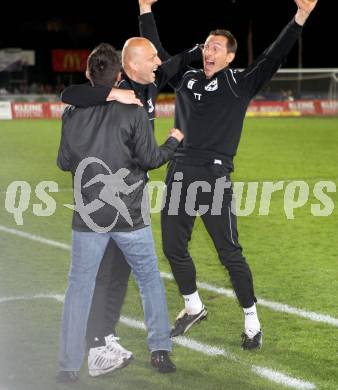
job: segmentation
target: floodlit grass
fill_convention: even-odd
[[[338,282],[338,221],[337,217],[338,197],[336,193],[329,193],[335,207],[331,215],[326,217],[316,217],[311,214],[311,204],[321,204],[313,193],[314,185],[321,180],[338,183],[338,120],[313,118],[281,119],[262,119],[247,119],[235,164],[234,182],[259,182],[256,206],[250,216],[238,218],[240,240],[254,275],[256,293],[258,297],[338,318],[337,292]],[[149,364],[145,332],[120,325],[119,330],[123,345],[134,352],[135,360],[125,369],[97,379],[90,378],[84,365],[80,383],[73,385],[74,389],[212,389],[266,390],[286,388],[254,374],[249,368],[254,365],[270,368],[313,383],[320,389],[338,389],[338,327],[300,318],[294,315],[276,312],[264,307],[258,308],[264,331],[263,349],[255,353],[240,351],[240,335],[243,325],[242,313],[235,300],[200,289],[201,295],[209,311],[209,320],[192,329],[188,336],[200,342],[220,347],[235,356],[236,361],[221,357],[211,357],[175,345],[173,357],[178,369],[176,374],[164,376],[152,371]],[[55,163],[60,134],[59,121],[0,121],[0,149],[1,157],[0,186],[0,225],[64,243],[70,244],[71,212],[63,204],[72,202],[71,177],[57,168]],[[54,384],[54,376],[57,370],[58,336],[62,305],[54,300],[48,299],[0,302],[0,390],[41,390],[70,388]],[[52,293],[64,294],[69,263],[69,252],[0,231],[0,297]],[[200,220],[197,219],[190,248],[196,264],[198,280],[220,287],[231,288],[229,278],[220,264],[212,244]],[[295,219],[287,219],[284,210],[284,191],[279,191],[273,194],[268,216],[259,216],[259,202],[264,181],[284,181],[284,189],[292,180],[305,181],[309,187],[309,198],[304,206],[294,210]],[[24,226],[16,226],[13,215],[5,210],[5,192],[10,183],[16,180],[26,181],[32,189],[28,210],[23,213]],[[51,194],[56,201],[56,213],[49,217],[38,217],[33,214],[33,203],[41,203],[34,193],[36,185],[43,180],[56,181],[59,186],[59,192]],[[140,320],[142,316],[136,285],[132,279],[123,312],[124,316]],[[165,281],[171,321],[183,306],[174,281]],[[161,271],[169,271],[169,266],[161,251],[159,215],[154,214],[152,220]],[[156,132],[159,142],[164,140],[173,120],[158,120]],[[152,180],[161,180],[165,174],[165,166],[151,173]]]

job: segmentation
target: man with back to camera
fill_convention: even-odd
[[[188,249],[197,209],[204,207],[201,217],[206,228],[213,241],[221,262],[229,272],[232,284],[240,305],[243,309],[245,322],[242,337],[242,349],[256,349],[262,346],[262,332],[256,309],[252,273],[242,253],[242,248],[238,241],[237,220],[231,206],[232,192],[230,174],[233,170],[233,160],[239,143],[246,110],[251,100],[274,75],[300,35],[305,22],[318,1],[304,0],[294,0],[298,8],[295,17],[284,29],[274,43],[246,69],[241,72],[230,69],[229,66],[235,57],[238,42],[228,30],[215,30],[210,33],[204,45],[203,54],[203,70],[187,68],[170,82],[176,92],[175,115],[175,126],[179,127],[185,136],[183,143],[176,153],[167,173],[167,197],[161,220],[162,229],[163,251],[168,259],[174,276],[185,303],[185,308],[178,316],[171,333],[172,337],[184,334],[192,326],[207,317],[207,311],[200,298],[196,284],[196,270]],[[169,55],[161,45],[151,7],[158,0],[142,0],[140,23],[142,34],[153,42],[159,53],[160,59],[165,60]],[[182,185],[179,207],[171,203],[170,196],[174,183]],[[206,185],[198,192],[196,188],[194,193],[189,192],[192,184],[202,181]]]
[[[110,364],[112,370],[124,365],[121,355],[128,359],[132,356],[131,352],[122,347],[117,341],[115,328],[120,316],[121,309],[127,289],[130,268],[122,253],[113,240],[110,240],[98,272],[87,328],[87,342],[89,349],[88,365],[90,375],[93,369],[96,375],[100,372],[96,359],[91,358],[104,346],[109,346],[110,350],[109,361],[104,359],[99,360],[105,365],[100,374],[105,374],[107,371],[106,367]],[[121,79],[117,86],[123,89],[132,89],[141,100],[147,112],[152,127],[154,127],[155,115],[154,105],[158,93],[170,78],[190,62],[201,58],[201,52],[199,48],[176,55],[162,65],[153,46],[146,38],[131,38],[124,45],[122,57],[123,70]],[[84,84],[70,86],[62,92],[62,101],[80,107],[86,107],[103,104],[112,97],[118,98],[118,90],[105,86],[92,86]],[[115,354],[115,361],[111,358]],[[154,358],[161,359],[160,355]]]
[[[74,197],[81,195],[81,199],[86,201],[84,209],[102,204],[92,214],[90,223],[85,219],[77,202],[73,217],[72,258],[63,312],[60,339],[60,371],[57,377],[58,382],[66,383],[76,381],[83,361],[85,351],[84,344],[87,322],[97,271],[109,240],[113,239],[121,250],[132,269],[140,290],[144,312],[144,318],[148,332],[148,348],[151,353],[151,365],[161,373],[173,372],[177,369],[168,356],[172,344],[169,335],[169,325],[165,294],[162,280],[159,273],[149,219],[149,210],[143,202],[143,196],[146,182],[145,175],[146,170],[157,168],[170,159],[184,135],[177,129],[171,129],[169,138],[161,147],[157,146],[147,115],[141,107],[113,102],[100,106],[84,108],[69,107],[64,113],[62,120],[62,134],[58,157],[58,166],[63,170],[71,172],[74,180]],[[102,85],[112,88],[120,68],[118,56],[113,47],[107,44],[101,44],[90,54],[87,64],[87,75],[93,85]],[[92,371],[93,376],[102,374],[102,370],[110,371],[115,368],[108,360],[117,361],[107,344],[97,349],[95,359],[104,361],[106,365],[98,364],[98,372]],[[78,170],[89,159],[93,160],[82,173],[81,186],[76,186]],[[109,206],[117,204],[124,206],[121,210]],[[123,363],[128,363],[128,358],[121,356]]]

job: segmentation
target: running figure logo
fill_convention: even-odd
[[[125,181],[125,178],[129,175],[130,171],[125,168],[120,168],[114,175],[104,161],[94,157],[89,157],[82,160],[77,168],[74,179],[74,195],[75,205],[64,205],[78,212],[85,223],[93,231],[101,233],[110,231],[115,225],[120,215],[128,222],[130,226],[133,226],[133,222],[131,218],[127,207],[120,197],[119,194],[129,195],[138,187],[142,184],[142,180],[139,181],[129,186]],[[96,224],[89,215],[106,205],[107,203],[116,209],[117,214],[112,224],[107,227],[102,227]],[[88,165],[93,164],[93,163],[100,164],[107,170],[108,174],[98,174],[90,180],[82,187],[82,180],[83,174]],[[98,183],[103,183],[104,185],[99,194],[98,199],[96,199],[86,205],[84,203],[82,195],[82,188],[87,188]]]

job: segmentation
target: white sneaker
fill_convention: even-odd
[[[128,357],[120,352],[120,353],[113,352],[106,346],[91,348],[89,351],[88,359],[88,363],[89,375],[94,377],[108,373],[116,369],[125,367],[129,364],[132,359],[132,355]]]
[[[117,342],[118,339],[119,341],[119,337],[114,336],[114,334],[111,334],[105,337],[106,346],[113,354],[120,355],[128,359],[131,359],[133,356],[132,352],[126,349]]]

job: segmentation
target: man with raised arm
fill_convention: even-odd
[[[242,334],[242,349],[256,349],[262,346],[262,331],[256,308],[252,274],[250,268],[243,255],[241,246],[238,239],[237,220],[231,205],[233,195],[231,186],[230,175],[234,169],[233,160],[236,154],[242,131],[245,114],[251,100],[274,75],[283,62],[302,32],[302,27],[318,2],[311,0],[294,0],[297,6],[296,14],[272,44],[247,68],[242,72],[231,69],[230,65],[235,57],[237,42],[232,33],[227,30],[218,29],[211,32],[205,42],[203,52],[203,69],[186,68],[170,81],[176,92],[175,117],[175,126],[181,129],[185,136],[184,140],[171,162],[167,175],[167,196],[161,219],[162,228],[163,250],[170,263],[173,274],[185,303],[185,307],[179,315],[171,332],[172,337],[183,334],[194,325],[207,317],[207,311],[200,298],[196,283],[196,270],[188,248],[197,212],[200,214],[205,227],[212,239],[221,262],[228,271],[235,292],[244,314],[244,330]],[[153,42],[162,60],[166,59],[168,55],[161,45],[151,7],[157,0],[140,0],[140,27],[144,36]],[[180,201],[178,205],[171,201],[170,195],[175,183],[182,186]],[[203,183],[197,187],[195,183]]]

